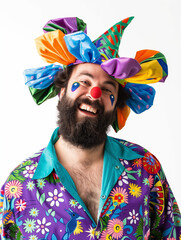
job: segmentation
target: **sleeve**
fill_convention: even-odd
[[[181,239],[181,215],[178,206],[171,189],[168,183],[162,168],[156,174],[154,179],[154,183],[150,193],[150,231],[151,239],[164,240],[177,240]]]
[[[13,240],[20,240],[22,235],[19,229],[19,228],[15,222],[14,211],[14,199],[8,199],[6,196],[5,192],[7,192],[7,194],[12,191],[14,190],[10,188],[12,187],[8,185],[8,183],[2,186],[0,193],[0,240],[8,239]]]

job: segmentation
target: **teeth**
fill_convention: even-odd
[[[81,104],[80,107],[80,109],[85,110],[92,113],[96,114],[97,110],[94,108],[90,106],[85,104]]]

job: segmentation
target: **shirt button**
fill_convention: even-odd
[[[121,167],[117,165],[115,167],[116,171],[117,170]]]
[[[107,197],[104,195],[102,195],[101,198],[104,199]]]

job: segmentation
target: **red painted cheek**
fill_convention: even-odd
[[[92,97],[96,99],[101,97],[102,93],[101,89],[98,87],[94,87],[92,88],[90,93]]]

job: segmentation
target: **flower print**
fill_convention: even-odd
[[[28,178],[32,178],[34,174],[36,167],[33,165],[29,166],[26,166],[25,171],[24,169],[23,173],[26,178],[30,177]]]
[[[60,189],[61,191],[65,191],[65,187],[63,185]]]
[[[26,219],[24,224],[23,224],[25,227],[24,226],[25,232],[30,233],[32,233],[35,229],[36,228],[35,223],[36,221],[32,219]]]
[[[125,170],[120,177],[118,179],[118,185],[121,186],[124,184],[122,183],[128,184],[128,180],[127,182],[128,176],[126,174]]]
[[[102,232],[100,240],[105,240],[112,239],[111,235],[109,234],[108,234],[107,230]]]
[[[125,166],[129,164],[127,160],[121,159],[119,159],[124,167],[127,167]]]
[[[46,183],[47,182],[43,179],[38,179],[37,182],[37,187],[41,189],[43,189]]]
[[[138,213],[135,212],[135,210],[134,208],[132,212],[129,212],[129,214],[130,216],[126,218],[129,220],[130,220],[130,224],[133,224],[134,223],[135,225],[138,220],[139,222]]]
[[[32,191],[34,189],[35,185],[32,181],[29,181],[26,186],[29,191]]]
[[[138,169],[137,172],[138,177],[141,177],[142,173],[141,169]]]
[[[39,213],[39,209],[38,211],[37,208],[32,208],[29,212],[30,216],[35,217],[37,217]]]
[[[38,237],[35,235],[31,235],[29,238],[29,240],[38,240]]]
[[[144,205],[146,206],[148,203],[148,197],[149,196],[145,195],[144,200]]]
[[[37,223],[38,225],[35,227],[37,228],[36,233],[40,232],[40,230],[43,235],[47,232],[49,232],[49,229],[47,227],[51,225],[51,222],[46,223],[46,219],[45,216],[42,220],[41,222],[38,218]]]
[[[152,174],[156,174],[161,168],[161,166],[159,162],[151,153],[147,152],[147,154],[146,152],[143,158],[143,167],[148,173]]]
[[[152,188],[154,180],[153,176],[151,175],[148,177],[149,183],[150,188]]]
[[[16,202],[16,210],[17,208],[19,212],[20,210],[20,212],[26,209],[26,202],[24,200],[20,199],[20,200]]]
[[[79,221],[77,221],[77,225],[75,230],[74,231],[74,235],[79,234],[82,232],[83,232],[83,227],[81,226],[81,222]]]
[[[148,178],[144,178],[143,181],[143,182],[145,185],[149,185],[149,181]]]
[[[57,176],[56,172],[52,172],[52,173],[54,180],[55,180],[59,179],[58,174]]]
[[[111,219],[113,220],[109,220],[108,223],[107,229],[107,233],[117,240],[121,238],[123,234],[123,222],[119,219]]]
[[[75,208],[77,206],[78,202],[73,199],[70,199],[69,204],[72,205],[70,206]]]
[[[59,208],[60,203],[59,205],[60,202],[64,202],[64,199],[60,197],[64,196],[63,195],[63,193],[59,193],[58,195],[58,190],[56,189],[55,188],[53,194],[52,192],[48,192],[49,198],[46,199],[47,202],[51,202],[50,205],[52,208],[55,204],[57,208],[58,206]]]
[[[90,240],[93,239],[94,239],[95,234],[95,230],[94,227],[93,229],[91,225],[88,230],[89,231],[85,231],[89,233],[88,237],[89,237]]]
[[[113,202],[117,202],[119,204],[124,203],[128,203],[128,194],[125,189],[118,187],[117,187],[111,191],[110,195],[113,196]]]
[[[139,159],[135,159],[133,162],[133,167],[140,167],[141,169],[142,165],[142,159],[140,157]]]
[[[7,198],[11,199],[12,197],[17,198],[21,197],[22,193],[23,186],[22,185],[19,181],[15,180],[8,182],[5,187],[5,194]]]
[[[148,213],[148,212],[147,208],[144,212],[144,216],[147,217]]]
[[[99,231],[95,231],[95,235],[97,238],[98,239],[99,239],[101,232]]]
[[[170,217],[172,220],[173,221],[174,221],[173,212],[173,205],[172,201],[170,201],[168,202],[167,211],[167,215],[170,215]]]
[[[149,229],[144,236],[144,240],[149,240],[150,234],[150,229]]]
[[[129,192],[132,196],[137,198],[141,196],[142,192],[141,187],[138,187],[138,185],[131,183],[129,184],[130,188],[129,187],[130,192]]]

